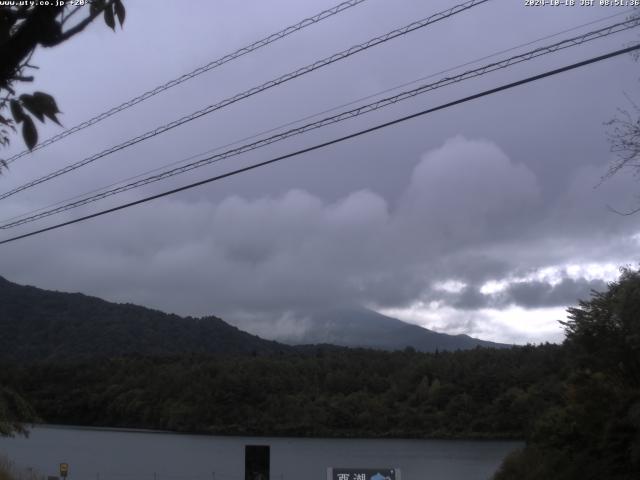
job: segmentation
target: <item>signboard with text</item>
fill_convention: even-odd
[[[400,472],[398,468],[346,468],[333,468],[329,467],[327,473],[327,480],[401,480],[400,476]]]

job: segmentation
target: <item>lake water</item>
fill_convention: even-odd
[[[509,452],[521,446],[520,442],[498,441],[349,439],[320,439],[227,437],[81,428],[41,426],[33,429],[29,438],[0,438],[0,454],[5,454],[18,465],[31,467],[46,475],[57,475],[59,462],[69,463],[69,480],[244,480],[244,445],[271,445],[271,480],[326,480],[327,467],[372,468],[399,467],[402,480],[488,480]]]

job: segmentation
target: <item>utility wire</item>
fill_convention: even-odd
[[[126,178],[96,189],[66,198],[55,203],[0,220],[0,224],[4,224],[16,219],[22,218],[72,201],[123,184],[169,167],[183,164],[202,156],[210,154],[241,143],[300,123],[360,102],[430,79],[442,74],[448,73],[490,58],[541,42],[548,39],[623,15],[628,15],[628,12],[623,11],[582,24],[524,43],[502,50],[493,53],[413,80],[333,107],[268,129],[234,141],[182,159]]]
[[[611,58],[635,51],[640,50],[640,45],[635,45],[552,70],[517,81],[506,84],[469,96],[387,122],[341,137],[248,166],[157,194],[81,217],[0,241],[0,245],[5,244],[84,221],[141,204],[239,174],[326,147],[413,119],[503,91],[540,80],[548,77],[596,63]]]
[[[394,104],[433,90],[499,70],[555,52],[636,27],[640,24],[640,19],[632,19],[593,31],[543,47],[539,48],[450,77],[446,77],[436,82],[420,86],[414,89],[400,93],[354,109],[337,114],[239,147],[178,167],[72,202],[12,221],[0,225],[0,229],[9,229],[110,197],[114,195],[177,175],[235,156],[332,124],[340,122],[387,107]]]
[[[22,185],[0,195],[0,200],[7,198],[15,194],[82,167],[101,158],[158,135],[179,126],[261,92],[349,57],[355,54],[409,33],[460,13],[491,0],[470,0],[464,3],[453,7],[380,36],[337,53],[311,64],[233,96],[150,131],[58,170]]]
[[[348,0],[277,32],[215,60],[192,71],[143,93],[125,102],[39,143],[31,150],[25,150],[7,159],[5,163],[9,164],[30,153],[52,144],[68,136],[95,124],[148,99],[162,92],[245,55],[277,41],[305,28],[362,3],[367,0]]]

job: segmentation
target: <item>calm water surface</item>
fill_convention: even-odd
[[[490,478],[506,455],[520,446],[519,442],[503,441],[323,439],[226,437],[63,427],[34,427],[29,438],[0,439],[0,451],[19,465],[29,466],[46,475],[57,475],[58,463],[67,462],[70,468],[68,480],[242,480],[244,476],[244,445],[271,445],[271,480],[326,480],[326,467],[400,467],[403,480],[485,480]]]

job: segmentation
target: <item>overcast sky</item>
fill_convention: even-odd
[[[275,325],[318,308],[361,305],[446,333],[465,333],[485,339],[519,343],[561,340],[564,309],[617,277],[620,265],[638,265],[640,215],[625,217],[609,212],[607,205],[622,210],[637,207],[639,184],[627,171],[595,188],[612,160],[604,123],[630,104],[627,97],[640,101],[638,64],[627,55],[451,108],[270,166],[146,204],[0,247],[0,274],[10,280],[49,289],[81,292],[120,302],[131,302],[184,315],[213,314],[242,326]],[[613,15],[618,16],[455,70],[449,75],[625,19],[625,9],[618,7],[526,7],[523,0],[495,0],[240,102],[0,202],[0,220],[55,203],[281,125],[522,44]],[[335,0],[160,1],[152,3],[128,0],[125,28],[114,33],[100,21],[60,47],[38,51],[34,58],[36,81],[23,91],[43,90],[56,96],[67,128],[143,92],[335,4]],[[170,90],[82,132],[14,162],[0,179],[3,192],[189,113],[359,43],[459,3],[454,1],[368,0],[362,4]],[[534,74],[621,48],[639,37],[635,29],[420,96],[396,106],[302,136],[20,228],[2,232],[3,239],[279,155]],[[62,131],[53,125],[40,127],[41,139]],[[16,137],[4,157],[22,150],[22,140]]]

